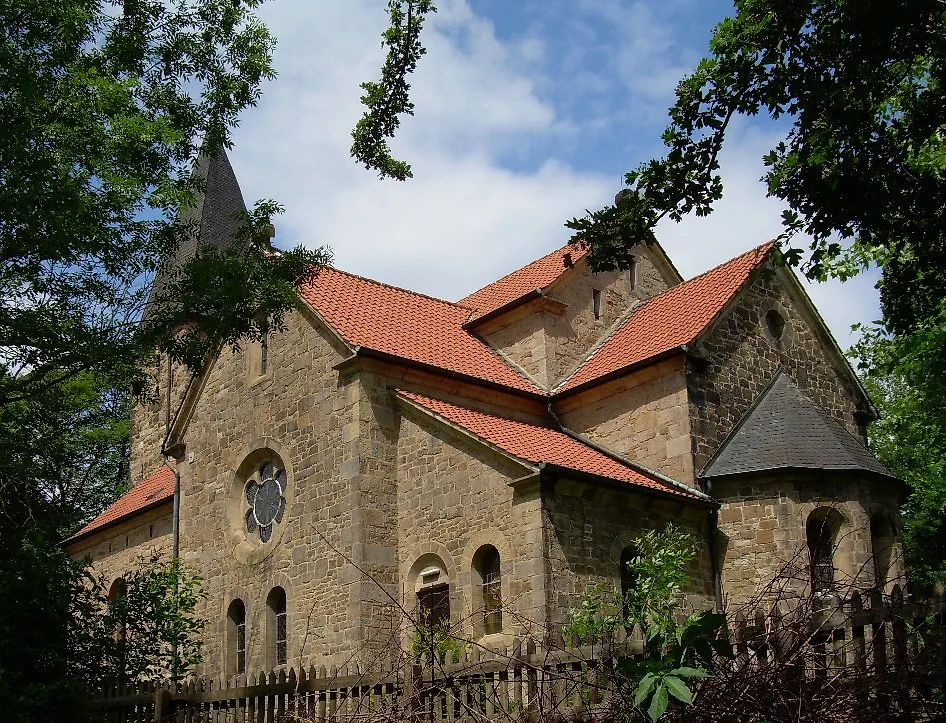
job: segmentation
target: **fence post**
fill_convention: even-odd
[[[415,720],[420,709],[420,692],[422,677],[422,666],[416,662],[406,665],[404,681],[404,695],[406,708],[405,712],[407,720]]]
[[[170,691],[162,686],[158,686],[155,691],[154,723],[163,723],[171,718],[174,711],[174,704],[173,697]]]

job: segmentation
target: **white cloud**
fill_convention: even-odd
[[[405,183],[381,181],[349,159],[350,131],[361,114],[359,83],[376,77],[383,56],[378,40],[386,19],[382,0],[283,0],[263,6],[263,17],[279,40],[275,61],[280,77],[266,88],[260,107],[247,114],[236,136],[232,161],[248,201],[272,197],[284,203],[288,213],[276,222],[280,244],[332,245],[337,267],[441,297],[456,299],[561,245],[569,237],[562,221],[609,202],[621,178],[568,166],[555,149],[595,141],[581,132],[536,89],[556,80],[543,75],[543,58],[553,51],[535,34],[500,43],[491,23],[475,14],[466,0],[443,0],[424,40],[429,48],[413,82],[417,116],[405,119],[393,151],[413,165],[415,178]],[[660,229],[662,242],[686,276],[702,271],[778,233],[778,206],[763,199],[758,158],[769,140],[747,134],[738,139],[726,157],[727,197],[714,216]],[[854,320],[874,317],[876,305],[862,288],[815,288],[812,294],[839,337]],[[539,149],[543,161],[523,168],[509,163],[522,148]],[[661,36],[641,42],[671,58],[670,40]]]

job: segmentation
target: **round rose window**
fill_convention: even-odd
[[[245,516],[246,531],[250,535],[257,535],[263,544],[271,539],[274,526],[282,521],[286,505],[284,494],[286,487],[286,475],[285,470],[278,468],[269,460],[260,465],[246,486],[246,498],[249,508]]]

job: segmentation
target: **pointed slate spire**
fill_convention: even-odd
[[[177,219],[187,231],[183,235],[173,255],[159,268],[153,283],[145,314],[147,318],[153,300],[167,282],[167,277],[174,268],[192,258],[199,248],[225,249],[236,243],[236,236],[241,224],[240,215],[247,211],[240,187],[225,150],[221,149],[218,154],[212,157],[201,154],[194,171],[195,176],[203,180],[203,190],[196,192],[195,204],[181,209]]]
[[[844,470],[868,472],[890,478],[895,476],[879,462],[864,445],[822,408],[803,394],[783,369],[746,413],[709,462],[701,476],[705,479],[724,476],[779,469]]]

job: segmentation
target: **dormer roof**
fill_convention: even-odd
[[[523,299],[538,290],[544,289],[554,282],[576,262],[586,255],[587,251],[566,245],[461,299],[458,304],[469,308],[471,312],[468,323],[480,318]]]

